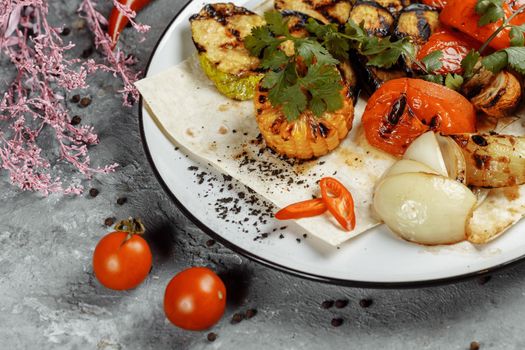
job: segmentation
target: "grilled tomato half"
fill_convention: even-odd
[[[352,127],[354,112],[353,100],[346,83],[341,91],[343,98],[343,107],[333,112],[326,112],[319,117],[309,110],[304,111],[298,118],[292,121],[288,121],[280,107],[273,107],[267,96],[268,92],[259,84],[256,90],[255,98],[256,119],[261,133],[268,147],[280,154],[291,158],[308,159],[322,156],[335,149],[346,136]]]

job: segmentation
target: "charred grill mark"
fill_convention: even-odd
[[[459,135],[450,135],[450,136],[461,148],[465,148],[468,144],[469,139],[467,136]]]
[[[466,91],[466,96],[468,99],[472,99],[473,98],[479,94],[480,94],[483,88],[483,85],[475,85],[477,86],[473,86],[469,91]]]
[[[431,34],[431,29],[427,19],[424,11],[415,11],[417,20],[417,27],[419,34],[419,35],[423,41],[427,41]]]
[[[259,95],[258,99],[259,103],[263,104],[267,101],[267,97],[266,96],[261,94],[262,95]]]
[[[392,105],[392,107],[386,118],[390,125],[397,125],[399,121],[405,110],[406,106],[407,99],[405,94],[401,94],[400,98],[395,101]]]
[[[475,164],[476,168],[480,170],[487,169],[489,168],[491,157],[487,155],[482,155],[475,153],[472,156],[473,159]]]
[[[260,108],[259,107],[256,111],[258,115],[262,114],[262,109]]]
[[[242,41],[240,34],[241,33],[237,30],[233,28],[229,28],[229,32],[234,36],[235,36],[238,41]]]
[[[285,121],[281,118],[283,117],[278,117],[280,118],[275,119],[270,128],[271,132],[274,134],[279,134],[282,124]]]
[[[328,136],[330,129],[325,125],[321,122],[319,124],[319,129],[320,135],[324,138],[326,138]]]
[[[263,93],[270,91],[266,88],[261,85],[263,84],[259,84],[258,86],[258,90]]]
[[[486,139],[483,136],[479,135],[473,135],[472,137],[472,141],[479,146],[480,146],[484,147],[488,145],[488,143]]]
[[[205,53],[206,51],[205,47],[204,47],[196,42],[192,39],[194,44],[196,48],[199,53]]]
[[[234,42],[223,43],[225,44],[219,45],[220,48],[225,49],[231,49],[239,46],[243,44],[238,41],[232,41]]]
[[[482,106],[485,108],[489,108],[495,106],[504,95],[506,93],[506,89],[504,88],[500,88],[502,89],[499,89],[496,95],[489,101],[485,104]]]
[[[222,25],[226,25],[228,21],[228,17],[235,15],[255,15],[255,12],[250,11],[243,7],[237,7],[230,3],[226,4],[222,4],[206,4],[203,8],[199,13],[195,14],[190,17],[190,22],[195,20],[206,19],[212,18]]]
[[[390,30],[390,24],[388,21],[388,19],[381,15],[378,15],[378,19],[380,23],[380,27],[375,30],[375,33],[380,36],[383,37],[389,34]]]
[[[441,119],[438,115],[434,115],[431,119],[428,126],[431,130],[435,130],[435,129],[439,128]]]

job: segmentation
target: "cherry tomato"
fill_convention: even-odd
[[[469,132],[476,132],[476,114],[473,106],[467,99],[457,92],[441,85],[419,79],[401,78],[388,81],[381,86],[369,99],[362,118],[362,122],[367,140],[371,145],[391,154],[398,156],[402,155],[413,140],[428,130],[440,131],[446,134]]]
[[[442,23],[450,27],[456,28],[460,31],[481,42],[485,42],[502,24],[502,20],[482,26],[477,25],[481,15],[476,13],[475,8],[478,0],[447,0],[447,3],[441,12],[439,18]],[[510,47],[510,28],[505,28],[490,42],[489,46],[497,50]],[[511,24],[516,25],[520,25],[525,24],[525,14],[521,13],[511,20]],[[507,19],[516,8],[517,5],[509,6],[508,2],[503,2],[503,8]]]
[[[330,212],[344,229],[348,231],[352,230],[355,227],[356,221],[354,210],[354,202],[351,193],[336,179],[329,177],[321,178],[320,185],[322,198]]]
[[[108,33],[112,41],[112,47],[115,46],[122,31],[125,28],[129,21],[129,19],[125,16],[114,6],[109,16],[108,25]],[[132,10],[136,12],[140,11],[144,7],[152,1],[150,0],[119,0],[118,2],[127,6]]]
[[[463,34],[444,28],[431,35],[428,41],[418,50],[417,59],[420,61],[429,54],[436,51],[441,51],[443,54],[440,59],[442,66],[439,70],[435,71],[440,74],[455,73],[462,73],[461,61],[462,61],[471,49],[478,49],[480,45],[476,42]]]
[[[167,317],[172,323],[181,328],[188,330],[203,330],[209,328],[219,321],[223,314],[225,309],[226,299],[226,289],[224,284],[220,278],[210,269],[202,267],[194,267],[185,270],[177,274],[168,284],[165,292],[164,301],[164,310]]]
[[[322,199],[312,199],[292,204],[280,210],[275,214],[275,218],[279,220],[283,220],[296,219],[315,216],[322,214],[328,209]]]
[[[443,9],[447,2],[447,0],[423,0],[422,2],[427,5],[432,6],[438,9],[439,10]]]
[[[101,284],[108,288],[116,290],[128,290],[136,287],[147,277],[152,265],[152,255],[148,244],[143,238],[136,234],[129,236],[128,232],[115,231],[108,234],[99,241],[95,249],[93,257],[93,266],[95,275]]]

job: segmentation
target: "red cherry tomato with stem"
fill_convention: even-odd
[[[101,284],[108,288],[116,290],[126,290],[134,288],[141,284],[148,275],[152,265],[152,255],[148,243],[140,236],[144,231],[144,227],[138,219],[123,220],[115,226],[116,231],[110,233],[105,236],[98,242],[93,255],[93,267],[95,276]]]
[[[203,267],[192,267],[177,274],[168,284],[165,291],[164,302],[164,310],[167,317],[173,324],[183,329],[190,330],[203,330],[209,328],[219,321],[224,312],[226,303],[226,287],[220,278],[210,269]]]

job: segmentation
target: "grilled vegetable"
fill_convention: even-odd
[[[402,155],[413,140],[427,131],[440,131],[447,134],[470,132],[475,132],[476,115],[473,107],[467,99],[458,93],[441,85],[418,79],[401,78],[387,82],[370,97],[362,117],[362,122],[367,140],[371,145],[396,156]]]
[[[351,7],[350,1],[346,0],[315,0],[311,1],[307,0],[276,0],[274,5],[276,10],[282,11],[285,10],[290,10],[299,12],[307,15],[324,23],[335,23],[343,25],[347,22]]]
[[[261,17],[246,9],[232,4],[220,3],[205,5],[201,11],[190,18],[193,41],[198,51],[203,69],[209,78],[213,81],[220,92],[233,99],[245,100],[253,97],[255,86],[262,76],[257,70],[259,59],[250,55],[243,43],[243,39],[250,34],[252,28],[263,25],[264,21]]]
[[[466,239],[466,226],[476,203],[476,197],[466,186],[450,178],[434,174],[422,173],[403,173],[386,177],[376,187],[373,199],[373,207],[378,215],[390,229],[406,240],[427,245],[452,244]]]
[[[386,9],[377,3],[369,1],[358,1],[353,7],[350,13],[349,19],[358,24],[363,23],[364,29],[371,35],[380,37],[384,37],[390,34],[395,21],[393,15]]]
[[[471,101],[475,107],[490,116],[496,117],[498,118],[507,116],[515,110],[521,100],[522,88],[518,79],[511,73],[507,71],[502,71],[493,77],[489,84],[485,85],[479,94],[472,98]]]
[[[491,188],[504,187],[518,185],[525,183],[525,137],[520,137],[508,135],[488,134],[460,134],[451,136],[460,147],[465,157],[466,162],[467,184],[474,186]]]
[[[369,94],[373,94],[382,84],[390,80],[404,77],[408,74],[404,70],[399,67],[388,69],[381,68],[367,65],[368,59],[354,51],[350,51],[350,59],[355,63],[356,67],[355,71],[358,80]]]
[[[426,42],[438,26],[439,22],[438,18],[439,14],[437,10],[430,6],[422,4],[412,4],[402,10],[397,21],[394,32],[396,36],[400,38],[404,37],[408,37],[416,44],[420,45]]]
[[[343,107],[335,112],[325,112],[321,117],[317,117],[310,111],[306,109],[295,121],[288,121],[281,109],[273,107],[267,97],[268,92],[259,85],[256,91],[255,102],[256,118],[260,131],[268,146],[280,154],[291,158],[308,159],[321,156],[336,148],[345,137],[351,129],[354,115],[354,110],[351,97],[346,86],[341,91],[343,98]]]
[[[411,4],[411,0],[375,0],[373,1],[377,3],[391,12],[395,16],[399,15],[400,11]]]

